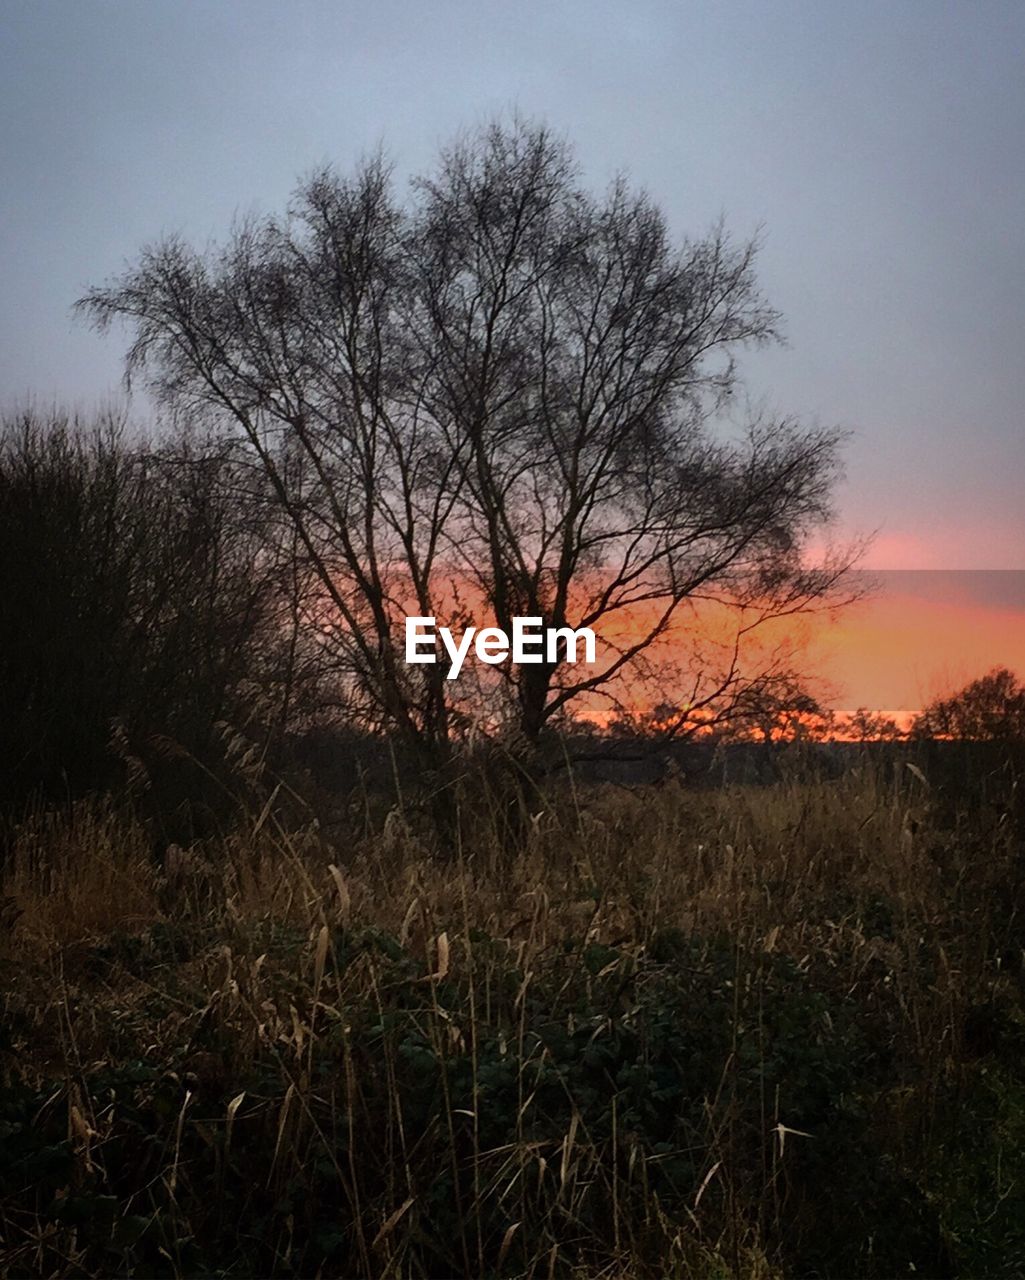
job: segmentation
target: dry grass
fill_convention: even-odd
[[[141,931],[162,917],[158,899],[158,875],[148,840],[140,826],[128,821],[107,801],[78,803],[70,812],[37,812],[21,825],[4,869],[4,891],[18,916],[17,951],[38,955],[61,946],[122,931]]]
[[[513,851],[483,802],[452,843],[438,849],[413,813],[397,811],[347,847],[327,841],[316,825],[285,831],[266,809],[226,840],[152,859],[142,828],[102,803],[25,824],[7,862],[3,890],[19,916],[1,951],[9,1026],[4,1072],[34,1107],[32,1125],[67,1157],[49,1183],[33,1190],[8,1171],[12,1207],[0,1216],[12,1274],[245,1274],[249,1267],[280,1275],[763,1276],[825,1272],[850,1245],[848,1274],[881,1275],[896,1256],[921,1269],[956,1269],[957,1250],[943,1219],[944,1178],[931,1171],[949,1115],[978,1068],[972,1018],[980,1004],[1016,1012],[1020,993],[1007,959],[1014,946],[1020,837],[1007,809],[963,821],[940,818],[936,788],[915,772],[865,766],[840,778],[698,794],[681,788],[571,790],[543,797]],[[875,1244],[841,1201],[846,1178],[856,1202],[886,1165],[885,1198],[905,1193],[926,1222],[919,1232],[880,1221]],[[81,1202],[86,1222],[61,1208]],[[663,1083],[669,1101],[648,1104]]]
[[[158,863],[144,829],[107,801],[79,803],[70,813],[41,813],[21,826],[5,869],[4,890],[19,910],[19,943],[37,949],[117,932],[141,932],[154,923],[209,910],[237,921],[275,919],[312,925],[330,916],[338,882],[328,867],[339,864],[350,921],[396,931],[461,914],[472,901],[475,926],[498,936],[519,936],[529,921],[534,941],[542,946],[578,932],[582,919],[597,940],[624,933],[640,943],[667,922],[706,933],[722,930],[746,940],[775,928],[806,928],[808,910],[840,884],[855,898],[883,894],[919,916],[943,905],[934,832],[913,836],[928,816],[929,792],[911,777],[886,783],[870,768],[840,780],[694,793],[678,785],[657,789],[598,788],[534,814],[527,837],[511,857],[486,819],[475,844],[454,851],[433,848],[397,810],[389,814],[382,833],[346,852],[319,837],[316,829],[241,831],[212,846],[172,847]],[[581,886],[602,886],[597,911],[578,895]]]

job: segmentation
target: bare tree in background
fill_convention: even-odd
[[[1008,668],[996,668],[987,674],[971,682],[950,697],[933,700],[914,720],[909,734],[914,738],[935,738],[965,741],[1025,741],[1025,685]]]
[[[673,243],[661,211],[621,180],[600,198],[581,187],[569,147],[541,126],[496,124],[454,143],[400,205],[382,160],[365,162],[350,179],[325,170],[300,185],[287,217],[237,225],[223,250],[202,255],[174,237],[146,251],[123,277],[88,294],[80,304],[100,327],[121,319],[132,327],[127,373],[143,372],[166,403],[230,419],[262,467],[320,594],[320,618],[362,717],[433,750],[450,742],[466,709],[443,664],[406,667],[401,652],[405,614],[433,615],[442,623],[489,620],[510,632],[514,616],[540,617],[547,627],[593,628],[605,643],[596,667],[544,664],[500,667],[506,713],[529,741],[584,695],[613,694],[689,604],[707,598],[742,612],[742,628],[828,600],[847,564],[841,555],[809,569],[804,554],[808,536],[824,523],[837,466],[837,435],[763,418],[731,440],[710,429],[736,385],[735,355],[742,346],[775,340],[778,320],[756,287],[753,244],[734,247],[721,227],[698,242]],[[729,675],[731,697],[742,675]]]

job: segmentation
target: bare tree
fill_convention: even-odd
[[[910,736],[914,738],[938,738],[971,741],[1004,741],[1025,739],[1025,687],[1008,668],[996,668],[984,676],[971,682],[958,692],[947,698],[936,699],[925,708],[912,724]]]
[[[123,277],[88,294],[80,304],[100,327],[125,319],[134,333],[126,364],[171,404],[215,413],[234,422],[263,468],[319,590],[320,624],[365,718],[433,749],[448,743],[474,709],[443,663],[407,668],[401,658],[402,619],[414,612],[453,626],[475,614],[511,632],[513,617],[539,617],[547,627],[593,628],[604,644],[593,668],[550,662],[501,667],[501,706],[529,741],[583,696],[613,695],[678,618],[682,607],[706,599],[739,611],[741,630],[827,600],[847,564],[843,555],[809,568],[804,553],[808,535],[826,521],[837,464],[837,434],[761,418],[732,438],[712,428],[736,386],[735,355],[742,345],[774,340],[779,320],[756,287],[753,243],[734,248],[722,226],[703,239],[674,244],[661,211],[621,180],[600,198],[581,186],[569,147],[541,126],[494,124],[445,150],[434,172],[414,182],[409,203],[396,201],[385,163],[372,159],[347,179],[325,170],[300,185],[287,217],[237,225],[223,250],[201,255],[174,237],[146,251]]]
[[[852,713],[839,719],[837,725],[839,732],[848,738],[860,743],[879,742],[896,742],[906,736],[895,718],[883,712],[875,712],[865,707],[859,707]]]

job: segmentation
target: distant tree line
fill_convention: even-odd
[[[849,716],[833,719],[832,726],[847,738],[864,742],[938,740],[961,742],[1000,742],[1025,741],[1025,687],[1013,672],[1003,667],[998,667],[951,694],[933,699],[903,727],[892,716],[862,707]]]
[[[1025,740],[1025,686],[1008,668],[996,668],[984,676],[968,683],[965,687],[951,696],[935,699],[916,718],[911,729],[911,737],[948,739],[966,741],[1000,741]]]

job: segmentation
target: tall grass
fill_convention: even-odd
[[[1025,1256],[1025,1157],[1025,1085],[1016,1063],[1023,1036],[1020,905],[1022,846],[1014,778],[1003,774],[986,799],[956,804],[925,772],[865,760],[842,777],[708,791],[563,786],[538,796],[513,848],[501,805],[468,797],[442,843],[410,807],[348,827],[348,843],[329,840],[316,822],[285,828],[268,804],[228,836],[153,860],[142,828],[106,801],[27,821],[13,840],[3,875],[10,929],[0,952],[5,992],[0,1233],[11,1275],[699,1276],[1012,1274]]]

